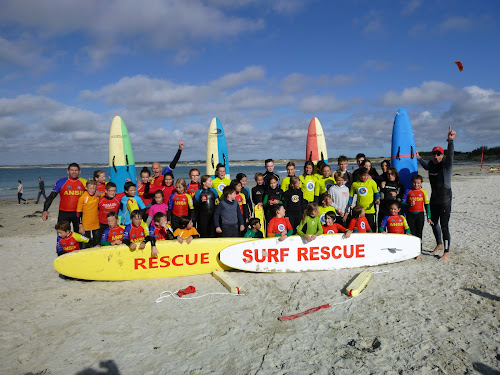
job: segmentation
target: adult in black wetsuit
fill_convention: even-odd
[[[446,157],[445,158],[443,148],[438,146],[434,147],[432,151],[432,160],[426,163],[417,152],[416,156],[419,162],[429,173],[429,179],[432,191],[430,201],[431,219],[433,223],[432,227],[437,245],[434,250],[434,254],[444,249],[444,253],[440,260],[445,261],[449,259],[449,254],[451,238],[449,228],[449,222],[451,210],[452,195],[451,184],[452,167],[454,156],[454,140],[456,133],[450,126],[447,139],[448,145]]]
[[[273,159],[266,159],[265,161],[265,165],[266,171],[263,175],[264,179],[264,184],[267,188],[269,185],[269,180],[274,176],[277,180],[279,185],[280,178],[277,174],[273,172],[274,170],[274,163]]]

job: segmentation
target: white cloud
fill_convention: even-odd
[[[349,103],[338,99],[334,96],[322,96],[316,95],[314,96],[310,96],[305,98],[300,101],[299,108],[303,111],[308,113],[329,112],[336,112],[346,108],[349,106]]]
[[[32,67],[37,71],[43,70],[51,65],[51,61],[43,55],[42,50],[29,38],[7,39],[0,36],[0,64],[4,64],[8,66],[14,66],[24,68]]]
[[[451,17],[447,17],[439,26],[439,28],[442,32],[463,31],[468,31],[470,28],[472,24],[471,20],[463,16],[449,16]]]
[[[368,60],[361,66],[361,70],[365,70],[380,71],[385,70],[390,64],[389,62],[376,60]]]
[[[402,10],[401,13],[403,16],[408,16],[415,12],[422,4],[422,1],[420,0],[410,0],[412,1],[407,1],[403,2],[405,5]]]
[[[423,82],[421,86],[417,87],[406,88],[399,94],[393,91],[391,91],[385,94],[382,100],[382,104],[386,106],[399,106],[413,104],[435,104],[457,100],[462,94],[460,90],[447,83],[434,81]]]
[[[245,83],[255,81],[259,81],[263,80],[265,76],[265,71],[263,67],[257,66],[248,66],[243,71],[235,73],[231,73],[227,74],[220,78],[212,82],[213,86],[223,89],[227,89],[235,87]]]

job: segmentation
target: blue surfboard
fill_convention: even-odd
[[[401,107],[396,114],[393,126],[391,154],[391,165],[398,170],[401,184],[407,189],[412,188],[412,176],[418,173],[418,166],[416,154],[416,149],[412,127],[410,119],[405,109]]]
[[[213,118],[210,125],[208,134],[207,143],[206,174],[213,176],[215,175],[215,169],[218,163],[224,165],[226,169],[226,178],[230,179],[230,168],[225,134],[220,121],[218,118]]]

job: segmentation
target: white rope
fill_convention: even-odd
[[[203,295],[190,297],[180,297],[176,294],[180,291],[179,290],[175,292],[167,291],[165,291],[161,292],[159,298],[156,299],[156,303],[162,302],[164,298],[165,299],[171,297],[175,299],[182,300],[188,300],[197,299],[205,297],[209,295],[225,295],[240,296],[244,296],[244,294],[237,294],[225,292],[217,292],[207,293]]]

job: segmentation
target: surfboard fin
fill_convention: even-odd
[[[113,156],[113,158],[112,165],[115,172],[117,172],[117,169],[115,165],[115,156]]]
[[[226,156],[223,152],[223,156],[224,164],[222,165],[226,166],[227,158],[226,160]]]
[[[400,146],[398,146],[398,151],[396,157],[398,160],[402,160],[400,158]]]
[[[310,151],[309,160],[310,161],[312,161],[312,151]]]
[[[126,158],[127,172],[129,171],[129,166],[128,155],[126,155],[125,158]]]
[[[413,145],[411,145],[411,159],[415,158],[414,157],[414,152]]]

